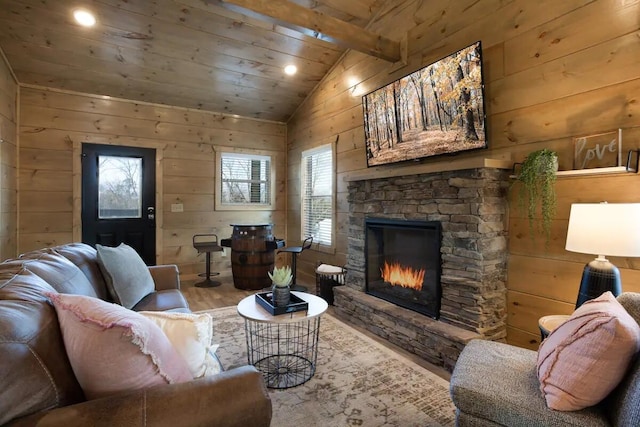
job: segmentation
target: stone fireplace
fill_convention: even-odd
[[[341,315],[397,345],[420,356],[433,363],[451,370],[465,343],[474,338],[501,340],[506,339],[506,317],[507,203],[508,171],[496,168],[480,167],[469,169],[371,179],[353,180],[349,182],[349,225],[346,286],[334,288],[336,310]],[[438,223],[441,228],[440,257],[440,277],[441,293],[439,317],[397,305],[388,298],[381,299],[367,294],[367,275],[376,274],[367,268],[370,261],[366,255],[368,234],[367,221],[397,221]]]

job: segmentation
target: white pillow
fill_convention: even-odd
[[[165,334],[180,356],[184,358],[194,378],[198,378],[216,374],[222,371],[220,364],[213,355],[219,346],[212,344],[213,329],[211,316],[205,313],[201,314],[170,312],[139,311],[139,313],[157,324]]]

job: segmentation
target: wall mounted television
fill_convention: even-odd
[[[487,147],[481,41],[479,41],[363,96],[365,146],[368,167],[455,153]]]

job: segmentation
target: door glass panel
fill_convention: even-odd
[[[99,155],[98,160],[98,178],[99,184],[98,207],[98,218],[103,219],[128,218],[141,218],[142,212],[142,199],[140,190],[142,186],[142,158],[107,156]]]

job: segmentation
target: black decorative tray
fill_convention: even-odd
[[[259,304],[271,314],[274,315],[278,315],[300,311],[304,311],[308,310],[308,303],[292,293],[290,296],[290,303],[286,306],[278,307],[273,305],[271,292],[265,292],[263,293],[259,293],[255,295],[255,301]]]

